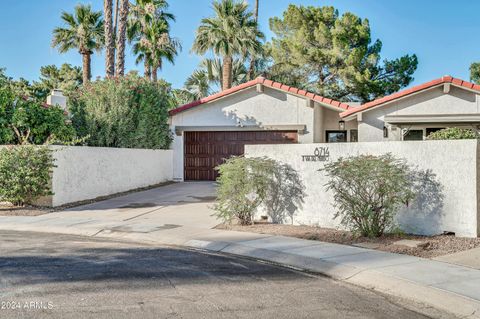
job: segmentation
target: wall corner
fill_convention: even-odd
[[[476,164],[475,166],[476,172],[475,176],[476,180],[476,210],[477,214],[476,219],[476,236],[480,238],[480,140],[478,139],[477,138],[475,148],[476,146]]]

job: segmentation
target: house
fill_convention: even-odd
[[[443,77],[373,101],[341,113],[341,117],[347,122],[351,121],[358,126],[358,142],[384,141],[423,140],[430,134],[438,130],[449,127],[456,127],[467,128],[476,130],[480,128],[480,86],[449,76]]]
[[[347,123],[341,121],[340,113],[352,109],[349,105],[262,78],[256,79],[195,102],[170,110],[170,123],[174,136],[173,146],[174,154],[174,180],[216,180],[217,172],[213,169],[227,157],[244,154],[244,145],[249,144],[310,143],[332,142],[342,140],[355,141],[357,124],[355,118]]]
[[[432,132],[447,127],[458,127],[475,128],[480,127],[480,86],[447,75],[439,79],[360,105],[349,104],[336,101],[302,90],[263,78],[259,78],[205,98],[179,107],[170,111],[170,124],[174,137],[173,145],[174,155],[174,180],[216,180],[217,174],[214,168],[227,157],[244,154],[244,145],[253,144],[321,143],[342,142],[358,142],[417,140],[423,140]]]

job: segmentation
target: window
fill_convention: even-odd
[[[350,130],[350,142],[358,142],[358,131],[357,129],[354,129]]]
[[[347,131],[326,131],[326,142],[328,143],[347,142]]]
[[[423,130],[409,130],[404,136],[403,140],[406,141],[414,141],[423,140]]]
[[[426,128],[426,136],[428,137],[430,134],[438,131],[443,129],[445,128]]]

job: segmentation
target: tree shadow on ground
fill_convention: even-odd
[[[201,252],[197,252],[174,248],[111,248],[77,249],[66,252],[60,251],[64,249],[49,248],[40,252],[26,251],[21,255],[0,256],[0,274],[5,287],[17,287],[27,285],[41,285],[49,283],[70,283],[91,282],[99,284],[107,290],[109,285],[125,285],[129,287],[158,288],[164,286],[178,285],[209,284],[213,282],[228,282],[232,281],[245,282],[255,282],[260,278],[271,280],[289,280],[298,279],[299,275],[284,268],[252,262],[248,260]]]

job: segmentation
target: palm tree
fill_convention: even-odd
[[[114,65],[115,52],[114,33],[115,35],[112,19],[112,10],[113,0],[104,0],[104,14],[105,20],[104,24],[105,44],[105,61],[106,77],[111,77],[115,74]]]
[[[185,83],[185,90],[189,92],[191,101],[200,99],[204,97],[208,96],[212,93],[209,76],[205,70],[198,69],[193,72],[191,76],[188,77]]]
[[[168,7],[168,2],[165,0],[136,0],[136,4],[131,4],[128,22],[127,35],[128,41],[138,48],[141,46],[140,43],[145,37],[149,29],[154,21],[163,21],[169,30],[169,21],[175,21],[175,16],[167,11]],[[144,74],[146,78],[151,78],[151,68],[148,63],[148,59],[143,59],[143,53],[139,60],[144,60]]]
[[[104,24],[101,12],[96,12],[92,10],[90,5],[77,5],[74,10],[74,14],[63,12],[61,17],[66,25],[65,29],[58,27],[53,30],[53,34],[52,47],[58,47],[59,52],[64,53],[72,49],[77,49],[82,56],[83,60],[83,83],[89,82],[91,75],[91,56],[94,50],[98,51],[102,48],[104,41]]]
[[[151,74],[151,78],[155,83],[157,80],[157,73],[162,67],[164,59],[174,64],[174,59],[181,47],[180,42],[175,38],[170,37],[168,33],[168,27],[164,21],[155,21],[145,30],[146,32],[140,41],[134,44],[133,49],[134,53],[137,54],[137,63],[143,60],[146,67],[147,74]]]
[[[231,88],[232,84],[232,67],[234,57],[239,56],[244,57],[255,54],[261,50],[261,46],[260,39],[264,39],[263,33],[258,30],[256,21],[253,18],[252,13],[248,11],[248,4],[245,2],[240,2],[236,0],[213,1],[213,6],[215,13],[214,17],[202,19],[201,25],[197,30],[195,39],[192,50],[198,54],[202,55],[211,50],[217,56],[221,57],[223,66],[222,83],[222,91]]]
[[[197,100],[215,93],[217,88],[221,86],[223,73],[222,59],[203,59],[198,68],[187,79],[184,84],[184,88],[177,91],[176,95],[182,103],[188,103]],[[245,82],[247,78],[247,70],[242,61],[237,59],[233,61],[232,74],[232,84],[237,85]]]
[[[118,25],[116,37],[116,59],[115,74],[118,76],[123,76],[125,69],[125,52],[126,38],[127,20],[129,9],[129,0],[121,0],[120,4]]]
[[[251,81],[254,77],[255,70],[255,66],[256,60],[254,55],[252,54],[250,58],[250,65],[248,73],[248,77]],[[257,28],[258,28],[258,24],[259,6],[259,0],[255,0],[254,11],[254,19],[257,24]]]

